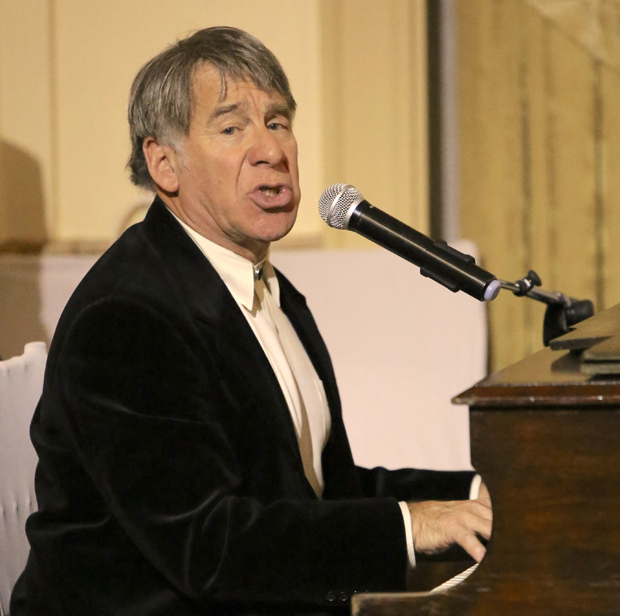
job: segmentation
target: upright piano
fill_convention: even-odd
[[[352,604],[353,616],[513,616],[587,616],[620,615],[620,304],[577,325],[572,332],[551,342],[551,346],[487,378],[454,399],[456,403],[469,405],[472,463],[490,489],[494,514],[493,531],[484,560],[465,581],[445,591],[430,593],[415,592],[355,595]]]

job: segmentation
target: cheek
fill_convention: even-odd
[[[196,176],[196,181],[199,184],[204,195],[216,204],[223,204],[230,198],[233,193],[234,187],[234,180],[229,172],[215,161],[210,164],[207,160],[197,171]]]
[[[236,190],[239,173],[239,166],[228,160],[224,158],[212,160],[206,164],[204,169],[205,173],[209,175],[211,181],[219,190],[231,193]]]

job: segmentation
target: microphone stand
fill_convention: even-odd
[[[556,291],[549,292],[538,288],[541,284],[541,278],[531,269],[525,277],[513,283],[499,279],[501,289],[511,290],[515,296],[525,296],[547,304],[543,326],[543,341],[545,346],[549,346],[550,341],[570,331],[572,326],[588,318],[594,314],[594,306],[590,300],[578,300]]]

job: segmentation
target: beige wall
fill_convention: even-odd
[[[49,55],[50,15],[48,2],[40,0],[13,1],[0,3],[0,240],[41,240],[52,224],[52,167],[54,145],[51,130],[53,113],[52,94],[52,80]]]
[[[295,130],[300,144],[303,200],[299,220],[291,241],[300,244],[346,245],[354,241],[351,234],[328,230],[317,215],[317,201],[324,187],[338,180],[357,184],[359,189],[383,207],[425,230],[426,224],[424,0],[392,0],[382,4],[368,0],[161,0],[0,0],[0,243],[48,240],[55,244],[75,243],[105,245],[116,237],[133,209],[150,201],[149,195],[131,186],[124,168],[128,153],[126,102],[131,80],[142,64],[174,39],[202,27],[225,24],[241,27],[258,36],[277,54],[287,72],[300,107]]]
[[[463,234],[478,243],[486,267],[507,281],[523,277],[531,267],[539,273],[547,290],[558,290],[577,299],[593,299],[598,311],[620,301],[620,278],[616,270],[620,252],[620,126],[618,108],[620,97],[620,3],[583,0],[478,0],[458,3],[458,43],[460,144],[461,214]],[[504,293],[490,306],[491,348],[494,369],[510,364],[541,347],[544,305]]]
[[[428,229],[429,219],[428,208],[426,70],[426,29],[424,3],[419,1],[390,0],[386,2],[371,0],[325,0],[322,13],[323,67],[324,150],[323,154],[325,187],[339,181],[355,185],[370,202],[423,231]],[[368,246],[368,241],[351,233],[343,233],[327,229],[326,242],[331,246]]]

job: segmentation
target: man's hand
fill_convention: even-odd
[[[480,535],[486,539],[490,538],[492,526],[492,515],[490,499],[486,485],[482,484],[479,498],[475,500],[463,501],[427,501],[408,504],[412,520],[412,529],[413,539],[416,551],[430,554],[442,551],[454,544],[458,544],[479,563],[487,551],[476,535]]]
[[[484,482],[481,482],[478,495],[478,500],[487,505],[491,508],[491,501],[490,494],[486,485]]]

